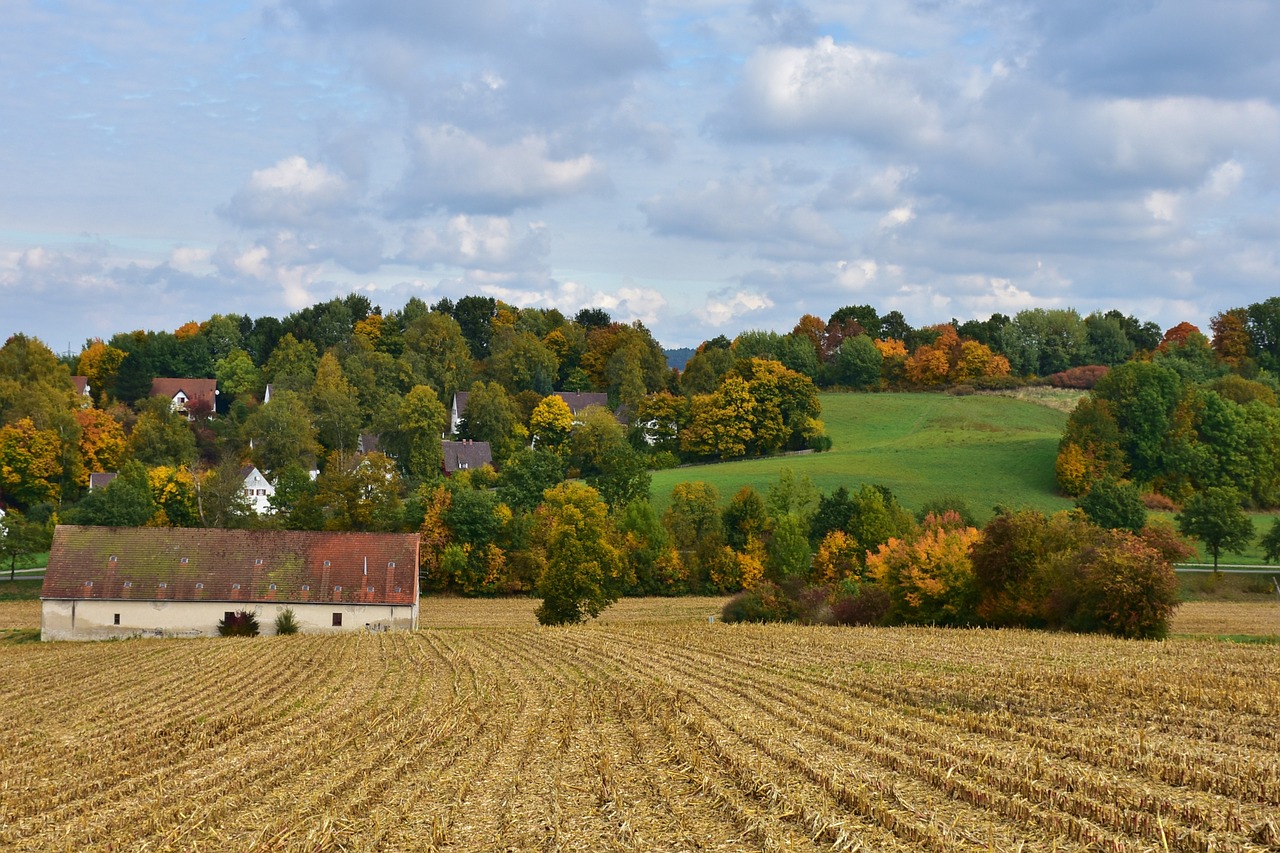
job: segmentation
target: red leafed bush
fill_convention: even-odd
[[[1103,376],[1109,372],[1110,368],[1104,365],[1087,365],[1073,368],[1045,377],[1046,382],[1055,387],[1084,390],[1091,390]]]

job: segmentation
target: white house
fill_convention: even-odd
[[[330,633],[366,630],[415,629],[418,623],[418,576],[419,536],[412,534],[340,533],[305,531],[59,526],[55,530],[41,595],[43,640],[92,640],[125,637],[217,636],[217,622],[241,610],[255,613],[263,634],[273,634],[276,615],[291,608],[304,633]]]
[[[203,410],[203,414],[214,415],[218,396],[217,379],[181,378],[156,377],[152,382],[151,396],[161,396],[169,398],[174,410],[186,414],[189,418],[193,416],[192,410]]]
[[[241,468],[240,475],[244,484],[244,492],[247,499],[256,514],[260,515],[272,512],[270,500],[275,495],[275,486],[253,465],[248,465]]]

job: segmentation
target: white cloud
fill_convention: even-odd
[[[411,154],[414,163],[393,195],[397,207],[408,214],[438,208],[474,213],[505,213],[520,207],[538,206],[554,199],[602,190],[607,182],[603,165],[589,154],[566,157],[554,156],[546,136],[531,134],[509,143],[491,144],[457,126],[420,126],[413,134]]]
[[[723,126],[784,137],[826,134],[849,136],[874,145],[907,144],[912,146],[938,138],[941,130],[939,107],[926,98],[913,81],[916,71],[908,61],[889,53],[838,42],[828,35],[805,47],[780,46],[761,48],[749,58],[731,105],[718,119]]]
[[[774,307],[774,302],[768,297],[760,294],[741,291],[726,295],[709,297],[701,308],[695,309],[694,314],[707,324],[717,328],[746,315],[762,311]]]
[[[347,179],[319,163],[313,164],[301,156],[290,156],[268,168],[254,171],[246,185],[234,195],[222,212],[226,217],[239,224],[249,226],[306,226],[352,208],[357,190]]]
[[[910,205],[905,205],[893,209],[884,215],[879,222],[879,228],[882,230],[888,230],[896,228],[909,222],[916,217],[914,211]]]
[[[503,217],[469,216],[461,214],[452,217],[441,227],[425,227],[411,230],[405,236],[402,260],[428,264],[443,263],[469,268],[496,267],[504,269],[526,269],[539,266],[549,250],[549,235],[545,224],[539,222],[529,223],[522,232],[517,232],[510,219]]]
[[[875,280],[879,271],[879,265],[872,259],[863,259],[856,261],[839,261],[836,266],[836,282],[842,288],[855,291],[859,290]]]

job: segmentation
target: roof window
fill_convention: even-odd
[[[263,564],[263,559],[261,558],[256,558],[254,562],[255,562],[255,565],[259,566]]]
[[[204,584],[202,582],[198,582],[194,585],[196,589],[202,589],[204,588]]]
[[[334,588],[335,593],[336,592],[341,592],[342,590],[342,586],[337,584]]]
[[[92,587],[93,585],[93,581],[91,580],[87,580],[84,585],[87,587]]]
[[[309,584],[305,584],[301,586],[302,591],[308,591],[311,589],[310,588]]]
[[[323,563],[323,567],[330,567],[332,563],[328,560],[324,560]]]
[[[238,583],[233,583],[231,586],[232,590],[239,590],[240,588],[240,584]]]
[[[113,562],[111,563],[117,562],[117,556],[115,555],[110,555],[109,558],[109,562]]]
[[[159,582],[158,587],[162,589],[163,589],[167,588],[167,582]]]
[[[180,564],[185,565],[189,564],[189,558],[185,557],[181,557],[183,558],[180,558]]]
[[[388,568],[392,568],[393,570],[396,566],[396,563],[393,561],[389,561],[387,565]]]
[[[376,590],[373,586],[368,586],[367,588],[367,592],[372,593]]]
[[[269,590],[273,591],[277,589],[277,585],[273,583],[269,585]]]
[[[123,585],[125,589],[126,588],[131,588],[132,586],[132,582],[130,581],[125,581]]]

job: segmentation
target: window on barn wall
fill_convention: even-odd
[[[332,626],[337,627],[342,627],[342,613],[332,613]]]
[[[113,616],[113,625],[121,625],[121,617],[119,613],[115,613]]]
[[[224,622],[230,625],[235,621],[235,611],[225,611],[224,614]]]

